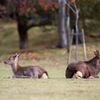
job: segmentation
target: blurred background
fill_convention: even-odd
[[[0,54],[2,54],[6,52],[16,51],[17,50],[30,50],[44,48],[64,48],[68,51],[69,51],[71,42],[71,36],[73,28],[75,33],[76,29],[76,22],[77,20],[78,31],[76,32],[81,33],[82,28],[83,29],[84,29],[85,38],[87,46],[88,44],[92,44],[93,46],[98,45],[99,47],[100,39],[100,1],[98,0],[71,0],[16,0],[0,0]],[[78,37],[79,41],[78,42],[82,43],[82,39],[79,35]],[[73,40],[72,38],[73,44],[74,46],[75,44],[75,36]],[[77,10],[78,12],[78,19],[76,19],[77,17]]]

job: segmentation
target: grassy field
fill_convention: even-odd
[[[35,28],[30,30],[29,33],[29,50],[27,51],[19,51],[18,46],[18,35],[16,29],[16,25],[14,24],[2,24],[0,27],[1,27],[0,40],[0,100],[62,100],[100,100],[100,79],[66,79],[64,73],[65,75],[65,70],[67,66],[67,62],[68,54],[65,49],[51,49],[52,45],[55,45],[58,41],[57,32],[55,28],[54,27],[45,29],[45,31],[41,28]],[[11,78],[7,79],[8,76],[12,76],[13,74],[10,66],[3,63],[3,59],[4,60],[10,56],[10,55],[15,52],[19,52],[21,53],[19,61],[19,64],[23,66],[32,65],[38,65],[42,66],[48,71],[50,78],[51,79],[13,79]],[[100,52],[100,41],[96,39],[94,40],[90,39],[92,40],[86,42],[87,48],[87,55],[88,59],[92,58],[94,56],[93,51],[94,49],[98,49]],[[83,49],[81,45],[79,45],[79,54],[78,58],[79,60],[83,60]],[[74,55],[73,54],[70,61],[74,61]],[[74,47],[73,45],[72,53],[74,54]]]

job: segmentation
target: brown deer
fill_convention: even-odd
[[[96,50],[94,51],[95,57],[87,61],[80,61],[71,63],[68,65],[66,70],[65,73],[66,78],[74,78],[72,77],[77,78],[98,78],[97,74],[98,75],[100,71],[100,54],[98,50]]]
[[[4,63],[7,64],[11,65],[12,70],[14,75],[13,78],[42,78],[46,79],[49,78],[47,71],[45,71],[42,67],[38,66],[30,66],[22,67],[18,64],[19,54],[17,53],[11,56],[6,60],[5,59]]]

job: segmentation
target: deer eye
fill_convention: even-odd
[[[14,59],[16,56],[13,56]]]
[[[7,60],[11,60],[11,56],[10,58]]]

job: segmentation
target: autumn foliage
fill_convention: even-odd
[[[71,3],[74,3],[76,1],[74,0],[70,0]]]
[[[50,10],[54,11],[55,9],[56,7],[57,9],[57,3],[53,1],[41,0],[39,0],[39,3],[42,9],[46,10],[44,11]]]
[[[55,11],[56,7],[57,9],[57,4],[56,0],[7,0],[7,4],[8,6],[12,6],[13,8],[13,10],[17,11],[17,12],[22,14],[25,13],[36,12],[34,13],[39,12],[40,8],[41,9],[44,11]]]
[[[17,12],[19,15],[25,15],[23,16],[27,15],[25,16],[29,15],[27,16],[32,16],[33,13],[37,14],[41,14],[41,11],[44,15],[47,14],[48,14],[49,11],[49,15],[52,11],[53,13],[57,8],[58,7],[57,0],[6,0],[4,1],[0,1],[0,12],[1,10],[3,14],[6,13],[8,14]],[[46,11],[47,13],[45,13]]]

